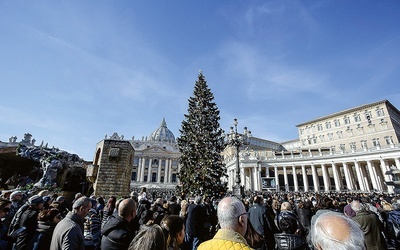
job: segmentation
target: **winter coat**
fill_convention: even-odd
[[[388,243],[391,246],[396,248],[394,249],[400,249],[400,211],[394,210],[387,213],[386,222],[386,226],[385,231]]]
[[[18,236],[16,244],[16,249],[18,250],[23,249],[27,249],[27,246],[35,235],[38,224],[37,220],[39,212],[39,209],[33,207],[29,207],[21,216],[19,224],[19,228],[23,227],[27,228],[19,235]]]
[[[375,214],[370,212],[364,211],[360,211],[362,212],[358,212],[356,216],[352,218],[355,221],[360,225],[360,227],[364,234],[367,250],[377,250],[386,249],[385,242],[382,233],[383,229],[383,225]]]
[[[111,250],[128,249],[129,246],[135,235],[135,233],[132,224],[127,221],[121,217],[117,215],[111,215],[106,223],[101,230],[102,237],[101,242],[101,248],[104,249]]]
[[[198,250],[250,250],[253,248],[250,248],[245,239],[242,235],[232,230],[226,229],[220,229],[213,238],[213,239],[203,242],[198,248]]]
[[[275,234],[274,237],[276,242],[276,246],[275,249],[278,250],[303,250],[307,249],[308,245],[307,246],[306,238],[299,235],[291,234],[287,234],[281,233],[279,234]]]
[[[47,222],[42,221],[38,221],[38,227],[34,236],[28,246],[28,249],[38,250],[45,249],[50,249],[50,246],[53,232],[57,224],[58,223],[56,223],[52,221],[45,221]]]
[[[88,246],[93,246],[96,248],[100,245],[100,241],[101,233],[100,234],[101,226],[101,221],[99,216],[97,213],[96,209],[92,208],[91,208],[84,221],[84,231],[85,245]]]
[[[64,219],[59,222],[54,230],[50,249],[55,250],[67,249],[72,250],[84,250],[85,248],[83,233],[83,218],[73,212],[69,212]]]
[[[202,205],[190,204],[188,210],[188,215],[186,223],[186,232],[189,236],[203,238],[204,223],[206,220],[206,214],[204,209]]]

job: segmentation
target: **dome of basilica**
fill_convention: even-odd
[[[150,141],[162,141],[171,142],[175,142],[175,137],[173,133],[167,128],[167,125],[165,121],[165,119],[164,117],[159,128],[154,131],[150,136]]]

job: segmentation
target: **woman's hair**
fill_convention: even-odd
[[[46,209],[41,211],[38,216],[38,220],[41,221],[45,221],[43,222],[49,221],[53,221],[54,218],[57,217],[59,217],[60,221],[62,218],[61,212],[56,208],[52,208],[50,209]]]
[[[183,218],[176,215],[172,215],[168,216],[168,215],[162,219],[161,223],[161,227],[163,230],[166,242],[166,245],[168,249],[172,248],[173,249],[179,249],[179,247],[176,241],[176,238],[179,233],[183,230],[184,226],[184,220]]]
[[[283,202],[281,205],[281,210],[290,210],[291,212],[292,208],[292,207],[290,203],[288,202]]]
[[[246,233],[245,233],[244,237],[251,248],[258,249],[258,248],[262,248],[264,241],[264,237],[255,230],[250,221],[251,220],[248,220]]]
[[[163,231],[159,225],[155,224],[152,224],[148,225],[142,225],[139,231],[132,241],[128,249],[129,250],[165,250],[166,248],[164,236]]]
[[[189,206],[189,204],[187,200],[182,200],[180,206],[181,204],[181,209],[180,213],[181,217],[182,215],[186,215],[188,206]]]

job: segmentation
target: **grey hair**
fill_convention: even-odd
[[[196,196],[194,202],[195,204],[200,205],[203,199],[202,196]]]
[[[365,209],[364,205],[358,201],[352,201],[350,204],[351,208],[357,213],[357,212],[364,211]]]
[[[81,197],[74,202],[72,208],[74,211],[78,211],[79,208],[82,207],[86,208],[89,204],[89,203],[91,204],[92,203],[90,199],[88,197],[84,196],[82,197]]]
[[[310,234],[311,234],[311,240],[316,249],[327,250],[345,250],[349,249],[356,250],[365,250],[366,248],[364,241],[364,235],[358,224],[353,220],[347,217],[340,213],[334,212],[327,212],[320,215],[316,220],[314,225],[312,226]],[[331,236],[326,227],[322,221],[332,219],[332,216],[343,220],[347,223],[350,232],[346,240],[341,241]]]
[[[139,231],[132,241],[131,242],[129,247],[128,250],[144,250],[142,249],[151,250],[162,250],[166,249],[166,246],[164,234],[162,229],[159,225],[155,224],[150,224],[152,225],[142,225]]]
[[[234,197],[227,197],[225,198],[219,202],[218,207],[217,214],[219,223],[220,223],[221,228],[226,229],[234,229],[238,227],[239,220],[238,219],[239,216],[245,209],[243,204],[238,198]]]

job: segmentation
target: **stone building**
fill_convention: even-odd
[[[313,190],[324,191],[334,190],[338,191],[347,190],[369,192],[374,190],[392,192],[394,187],[388,186],[384,183],[391,180],[391,176],[384,174],[393,166],[400,170],[400,150],[399,146],[400,128],[400,111],[387,100],[383,100],[345,110],[297,125],[300,138],[281,144],[283,150],[275,150],[271,148],[259,149],[252,149],[251,145],[240,153],[240,174],[245,190],[264,190],[309,191]],[[228,155],[224,156],[228,174],[228,187],[231,188],[234,184],[236,159]]]
[[[139,140],[132,139],[130,142],[135,150],[135,154],[132,167],[131,186],[133,188],[146,187],[164,189],[174,189],[178,181],[177,175],[180,169],[179,162],[180,152],[174,135],[168,128],[164,117],[159,127],[147,137],[143,137]]]

